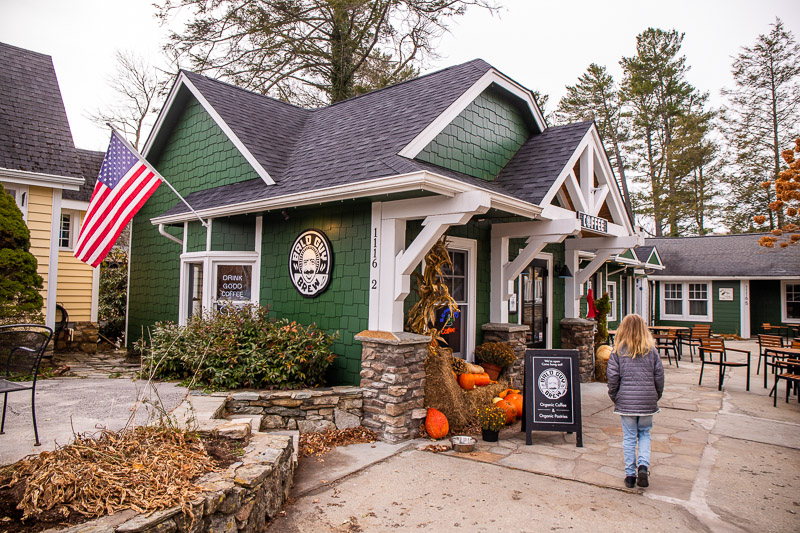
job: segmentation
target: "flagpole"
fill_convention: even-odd
[[[208,227],[207,223],[192,207],[183,197],[159,172],[158,175],[163,182],[168,186],[199,220],[204,227]],[[112,124],[107,122],[106,124],[110,127],[117,137],[127,148],[133,152],[144,161],[146,161],[144,158],[124,137]]]

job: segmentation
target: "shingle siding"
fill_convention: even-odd
[[[494,180],[530,135],[530,130],[523,115],[511,101],[491,89],[482,93],[457,116],[416,158],[420,160],[485,180]]]

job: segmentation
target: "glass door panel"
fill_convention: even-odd
[[[522,273],[520,278],[521,288],[521,318],[522,324],[529,326],[529,330],[526,334],[526,339],[528,346],[536,348],[545,348],[547,341],[547,329],[548,319],[546,315],[548,298],[547,289],[547,265],[545,261],[535,260]]]
[[[455,356],[465,359],[467,355],[465,351],[467,345],[466,336],[467,317],[470,310],[470,304],[468,300],[467,251],[451,250],[449,254],[453,267],[443,269],[444,278],[450,294],[457,302],[459,311],[446,325],[442,332],[442,336],[453,351]]]

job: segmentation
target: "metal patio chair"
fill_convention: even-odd
[[[0,434],[4,434],[4,427],[7,404],[8,393],[13,392],[31,390],[31,408],[35,437],[35,445],[40,446],[35,410],[35,396],[36,382],[42,357],[53,335],[52,329],[46,326],[31,324],[12,325],[0,326],[0,364],[2,364],[2,374],[0,374],[0,393],[4,394],[2,421],[0,425]]]
[[[702,338],[699,350],[701,361],[701,366],[700,377],[698,385],[702,385],[703,372],[706,364],[715,365],[719,365],[718,390],[721,391],[724,380],[725,369],[728,367],[746,367],[746,390],[749,391],[750,383],[750,369],[751,355],[749,351],[742,350],[726,347],[723,339],[711,338]],[[746,354],[746,362],[728,361],[727,352],[734,352]],[[711,354],[719,354],[717,362],[710,359]]]
[[[682,346],[689,346],[690,359],[693,363],[693,356],[696,348],[699,348],[701,344],[701,339],[710,337],[711,333],[711,324],[695,324],[690,330],[689,334],[685,336],[681,336],[679,340]]]
[[[678,340],[676,335],[672,334],[656,334],[652,336],[655,341],[657,349],[659,353],[663,352],[668,358],[669,364],[672,365],[672,359],[670,352],[674,355],[676,367],[679,367],[678,362],[679,359],[678,354]]]
[[[757,366],[757,374],[760,374],[761,361],[764,360],[765,374],[766,374],[768,365],[770,364],[768,359],[770,355],[767,352],[769,348],[783,348],[783,344],[782,337],[778,335],[774,335],[758,334],[759,350],[759,358]],[[766,378],[765,380],[765,389],[766,387]]]

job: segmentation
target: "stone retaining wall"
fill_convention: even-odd
[[[363,410],[362,390],[357,387],[332,387],[291,391],[239,391],[231,393],[225,401],[222,416],[249,415],[261,417],[259,430],[281,429],[298,430],[302,433],[321,432],[330,429],[344,429],[361,425]]]
[[[233,464],[224,471],[209,473],[197,481],[203,492],[199,498],[190,503],[195,519],[183,514],[180,507],[174,507],[147,515],[128,510],[59,531],[63,533],[93,533],[105,532],[126,533],[175,532],[186,533],[209,532],[262,532],[265,528],[267,521],[275,517],[288,497],[295,466],[292,456],[293,445],[291,436],[283,435],[254,434],[241,461]]]
[[[562,349],[575,349],[579,351],[580,374],[580,382],[590,382],[594,380],[594,341],[596,330],[596,321],[587,319],[575,318],[565,318],[560,322],[561,330],[561,343]]]
[[[93,354],[97,352],[98,335],[99,329],[96,323],[85,321],[87,322],[69,322],[66,329],[61,331],[55,341],[55,351],[81,352],[89,354]]]

